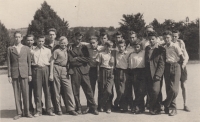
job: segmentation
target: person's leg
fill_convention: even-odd
[[[80,87],[81,79],[81,75],[76,68],[75,70],[74,68],[74,74],[72,74],[71,85],[72,83],[72,88],[74,96],[76,107],[76,111],[80,113],[81,111],[80,96]]]
[[[29,84],[29,110],[31,113],[32,115],[34,113],[34,109],[32,101],[33,94],[32,96],[33,90],[33,81],[31,81],[27,84]]]
[[[61,103],[61,93],[60,95],[61,91],[61,85],[60,74],[61,70],[62,70],[60,66],[56,66],[55,64],[54,69],[54,75],[53,73],[54,77],[54,82],[53,80],[54,86],[53,84],[54,90],[53,88],[54,94],[56,96],[52,97],[55,98],[56,103],[55,106],[56,104],[54,112],[57,114],[60,114],[58,115],[62,114]],[[50,82],[52,82],[51,80]]]
[[[121,87],[120,78],[120,70],[116,69],[114,72],[114,76],[115,76],[114,78],[114,82],[117,96],[114,102],[114,106],[117,107],[119,106],[120,101],[122,94],[121,95],[121,91],[120,87],[121,89],[120,85]]]
[[[15,100],[16,109],[17,115],[22,116],[22,109],[21,102],[22,104],[21,97],[21,88],[19,80],[19,78],[13,78],[12,81],[13,88]]]
[[[182,67],[181,70],[181,79],[180,77],[181,85],[182,93],[184,105],[184,110],[188,112],[190,112],[190,110],[187,105],[187,70],[185,66],[184,70]]]
[[[22,94],[23,101],[24,111],[25,116],[29,116],[30,115],[29,110],[29,91],[28,78],[21,78],[20,76],[19,80],[21,81],[19,81],[21,86]]]
[[[102,106],[100,105],[103,92],[103,85],[105,77],[104,79],[105,76],[103,75],[105,74],[102,68],[100,68],[99,75],[98,88],[98,108],[100,111],[104,111],[99,109],[101,109],[105,106]]]
[[[47,113],[47,114],[52,115],[53,115],[55,114],[52,114],[51,105],[51,96],[50,92],[49,79],[49,68],[46,66],[42,68],[42,72],[43,78],[42,80],[43,84],[43,88],[45,99],[45,105]]]
[[[97,79],[97,67],[90,67],[89,75],[91,87],[93,92],[93,96],[95,94],[95,90]],[[87,104],[88,106],[88,101]]]
[[[33,75],[31,76],[35,79],[33,80],[34,86],[34,93],[36,108],[36,113],[37,111],[36,115],[38,112],[38,115],[42,114],[41,97],[42,99],[42,78],[43,80],[42,73],[42,69],[40,68],[34,68],[34,72],[32,73]]]

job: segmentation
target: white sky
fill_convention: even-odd
[[[70,27],[81,26],[87,26],[102,27],[100,26],[108,27],[110,26],[119,27],[119,23],[121,20],[123,14],[135,14],[139,12],[143,14],[147,25],[155,18],[157,18],[159,22],[163,22],[166,19],[172,19],[176,21],[184,20],[188,16],[190,20],[194,20],[199,17],[199,0],[46,0],[49,5],[54,9],[60,17],[68,21]],[[32,20],[36,10],[40,8],[44,0],[0,0],[0,20],[8,29],[12,28],[16,28],[27,27]]]

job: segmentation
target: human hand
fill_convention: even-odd
[[[32,80],[32,76],[28,76],[28,81],[31,82]]]
[[[12,79],[13,78],[9,77],[8,78],[9,83],[12,83]]]

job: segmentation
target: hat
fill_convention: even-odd
[[[56,33],[57,33],[56,29],[55,28],[52,28],[48,29],[48,32],[52,31]]]

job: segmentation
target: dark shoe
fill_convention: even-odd
[[[43,107],[42,109],[42,115],[46,115],[47,113],[45,109]]]
[[[75,111],[79,114],[82,114],[82,111],[80,110]]]
[[[169,114],[169,108],[166,107],[164,108],[165,114]]]
[[[99,111],[98,113],[97,109],[93,110],[90,112],[95,115],[99,115]]]
[[[35,115],[34,113],[34,117],[37,117],[43,115],[39,112],[38,111]]]
[[[186,106],[185,105],[183,110],[187,112],[190,112],[190,109]]]
[[[85,111],[81,112],[84,114],[86,114],[90,112],[90,109],[87,107]]]
[[[56,115],[52,112],[48,112],[47,115],[51,116],[55,116]]]
[[[57,111],[57,115],[61,116],[63,114],[60,110],[58,113]]]
[[[120,109],[121,114],[122,113],[124,113],[128,112],[128,109]]]
[[[106,113],[110,114],[111,113],[111,109],[107,109]]]
[[[12,119],[16,120],[21,118],[22,116],[23,115],[18,115],[16,116]]]
[[[149,113],[152,115],[156,115],[155,111],[151,110],[149,110]]]
[[[30,114],[24,116],[28,118],[32,118],[34,117]]]
[[[169,114],[169,116],[175,116],[177,114],[177,110],[175,109],[171,110],[171,112]]]
[[[77,116],[79,114],[77,112],[73,111],[71,111],[67,112],[71,115]]]

